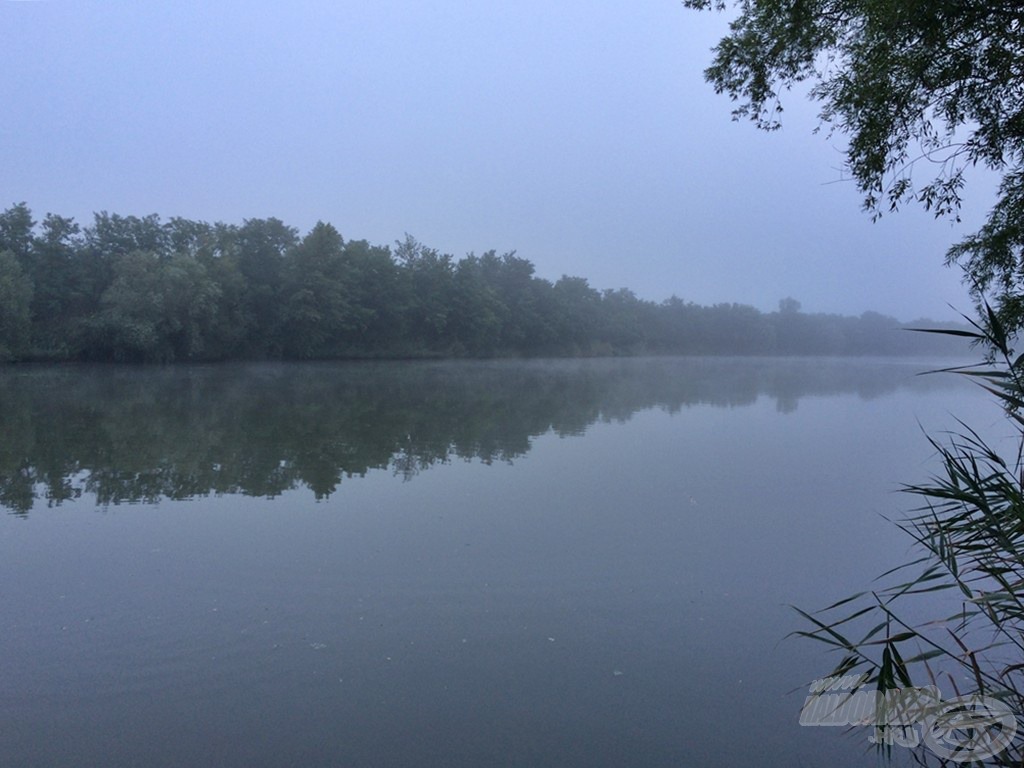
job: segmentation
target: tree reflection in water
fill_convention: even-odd
[[[801,396],[848,393],[866,399],[901,388],[954,387],[953,377],[920,377],[913,374],[931,367],[925,361],[720,358],[650,358],[636,359],[271,364],[153,367],[12,366],[0,370],[0,505],[17,514],[27,514],[37,504],[57,505],[86,495],[101,505],[226,494],[273,497],[293,488],[308,487],[319,500],[330,496],[344,479],[383,469],[407,479],[432,465],[453,460],[510,461],[527,453],[534,437],[550,432],[566,437],[580,434],[596,421],[624,421],[643,409],[660,408],[675,413],[695,404],[734,407],[752,404],[761,396],[773,398],[782,413],[795,409]]]

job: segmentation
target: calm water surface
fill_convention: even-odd
[[[817,766],[874,765],[865,732],[798,726],[809,680],[826,675],[837,660],[813,643],[785,636],[802,625],[789,604],[815,609],[863,588],[880,572],[906,559],[909,544],[881,515],[900,516],[913,502],[894,490],[937,469],[922,431],[952,428],[954,415],[998,434],[999,412],[980,393],[950,377],[916,377],[929,361],[671,359],[610,361],[253,365],[145,369],[52,367],[0,369],[0,747],[2,766]]]

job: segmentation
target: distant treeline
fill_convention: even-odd
[[[858,317],[802,313],[798,302],[787,298],[771,314],[740,304],[697,305],[674,296],[660,303],[640,299],[628,289],[596,291],[584,278],[564,276],[554,283],[535,276],[533,263],[510,252],[454,257],[425,246],[409,236],[391,248],[343,238],[331,224],[319,223],[304,236],[275,218],[246,220],[240,225],[97,213],[91,226],[82,227],[72,219],[49,213],[37,223],[25,203],[0,212],[0,360],[71,360],[159,362],[241,359],[324,359],[387,357],[585,356],[651,354],[829,355],[932,354],[964,350],[940,336],[899,332],[899,321],[870,311]]]

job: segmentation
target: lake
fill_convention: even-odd
[[[797,724],[809,681],[827,675],[838,659],[816,643],[786,636],[803,625],[791,605],[813,610],[869,586],[873,577],[908,558],[909,541],[881,516],[899,517],[915,503],[895,489],[939,469],[924,434],[955,427],[954,416],[999,435],[999,410],[977,389],[949,375],[915,376],[942,361],[671,358],[625,360],[259,364],[153,368],[33,366],[0,368],[0,659],[0,765],[9,766],[729,766],[870,765],[867,731]]]

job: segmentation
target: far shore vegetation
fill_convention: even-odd
[[[598,291],[584,278],[565,276],[553,283],[536,275],[533,264],[513,252],[473,254],[457,259],[406,237],[392,248],[344,238],[334,226],[319,221],[305,236],[276,218],[246,220],[240,225],[98,213],[89,227],[52,213],[37,222],[23,202],[0,212],[0,361],[186,362],[190,361],[440,357],[567,356],[690,354],[771,355],[909,355],[964,351],[945,338],[902,332],[899,320],[869,311],[857,317],[801,313],[799,301],[786,297],[772,313],[735,302],[703,306],[673,296],[659,303],[639,298],[627,288]],[[917,320],[909,325],[937,325]]]

